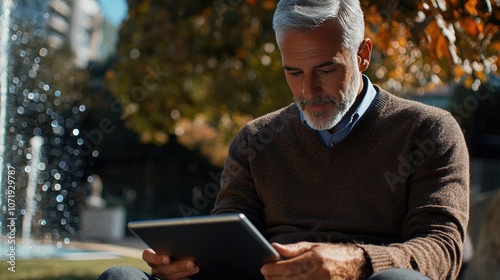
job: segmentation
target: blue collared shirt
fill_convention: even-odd
[[[360,94],[364,96],[361,102],[357,108],[351,116],[345,116],[338,125],[336,132],[332,134],[327,130],[315,130],[308,125],[305,120],[301,110],[300,116],[303,124],[308,128],[314,131],[319,138],[326,147],[330,148],[337,144],[347,136],[351,132],[353,128],[369,108],[375,99],[377,92],[369,79],[366,75],[362,75],[363,81],[364,86]]]

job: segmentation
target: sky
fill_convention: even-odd
[[[99,0],[101,7],[105,17],[113,24],[116,26],[120,25],[121,22],[126,15],[128,7],[127,8],[126,0]]]

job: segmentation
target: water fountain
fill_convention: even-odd
[[[34,244],[43,240],[59,249],[65,247],[75,236],[79,221],[78,210],[79,197],[83,197],[85,193],[84,185],[85,179],[84,167],[85,161],[79,149],[84,143],[84,139],[79,134],[79,124],[86,110],[81,92],[65,85],[65,81],[75,79],[66,69],[60,69],[60,73],[54,71],[49,64],[64,59],[58,53],[47,45],[47,32],[46,27],[49,15],[43,11],[35,11],[37,14],[26,15],[25,1],[2,0],[0,4],[0,178],[0,236],[13,242],[2,242],[3,246],[12,245],[17,252],[16,257],[23,258],[36,257],[36,252],[49,252],[45,246],[40,250],[35,249]],[[21,249],[23,243],[29,247]]]
[[[23,219],[22,230],[22,237],[25,242],[32,242],[32,227],[34,215],[36,211],[36,189],[39,173],[39,167],[41,155],[41,149],[44,141],[42,136],[33,136],[30,140],[32,156],[30,160],[29,167],[29,176],[28,183],[26,189],[26,199],[25,203],[26,207],[25,212]]]

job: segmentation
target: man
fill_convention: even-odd
[[[372,50],[371,40],[364,37],[364,23],[359,1],[353,0],[314,1],[310,0],[281,0],[276,9],[273,23],[287,81],[295,100],[294,104],[256,119],[245,126],[232,142],[221,179],[222,187],[212,214],[241,212],[245,214],[273,245],[284,260],[264,265],[261,270],[266,279],[410,279],[453,279],[457,277],[461,264],[463,241],[468,218],[468,154],[461,130],[450,114],[442,110],[398,98],[374,85],[361,73],[368,68]],[[152,274],[164,279],[183,279],[197,273],[199,269],[194,262],[174,260],[146,249],[142,257],[152,268]]]

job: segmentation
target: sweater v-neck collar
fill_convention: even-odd
[[[294,122],[294,126],[297,131],[303,146],[306,147],[316,153],[327,153],[333,156],[339,153],[344,153],[350,149],[354,148],[358,142],[368,133],[370,129],[377,120],[388,102],[390,93],[386,92],[375,85],[374,86],[378,93],[376,98],[372,105],[347,137],[331,148],[326,147],[316,135],[315,132],[305,127],[301,122],[298,108],[294,108],[297,117]]]

